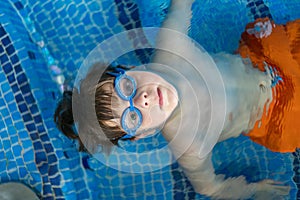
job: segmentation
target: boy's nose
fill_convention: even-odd
[[[135,97],[134,100],[134,105],[140,107],[144,108],[148,108],[152,100],[151,99],[148,93],[146,92],[141,92],[143,93],[139,94],[139,96]]]

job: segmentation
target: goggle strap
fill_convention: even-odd
[[[132,98],[129,99],[130,105],[130,111],[134,111],[133,100]]]
[[[123,136],[122,135],[121,139],[129,139],[133,137],[135,137],[129,134],[127,134]]]
[[[121,75],[125,74],[125,70],[124,70],[120,68],[115,68],[114,71],[116,72],[106,72],[106,74],[110,74],[109,75],[117,77]]]
[[[112,76],[116,77],[120,76],[120,73],[110,72],[105,73],[108,74]]]

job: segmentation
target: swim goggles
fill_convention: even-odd
[[[134,137],[136,133],[136,130],[141,126],[142,120],[142,115],[139,109],[133,106],[133,97],[135,96],[136,92],[136,83],[134,79],[130,76],[126,75],[126,74],[125,70],[116,67],[114,72],[107,72],[107,74],[111,75],[116,77],[114,83],[115,90],[118,95],[122,100],[129,101],[130,105],[128,108],[126,108],[122,114],[121,119],[121,125],[124,130],[127,134],[122,137],[122,139],[125,139]]]

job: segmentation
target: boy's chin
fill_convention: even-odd
[[[150,137],[157,133],[157,130],[155,129],[151,130],[148,131],[144,132],[143,132],[139,134],[134,137],[133,141],[136,141],[143,138]]]

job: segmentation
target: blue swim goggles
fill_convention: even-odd
[[[125,70],[119,68],[115,68],[115,72],[108,72],[107,74],[111,75],[116,77],[114,83],[115,90],[119,97],[125,101],[129,101],[130,105],[129,107],[125,109],[121,117],[121,125],[124,130],[127,134],[122,137],[122,139],[125,139],[134,137],[136,133],[136,130],[141,126],[142,120],[142,115],[139,109],[133,106],[133,97],[135,96],[136,92],[136,83],[134,79],[126,74]]]

